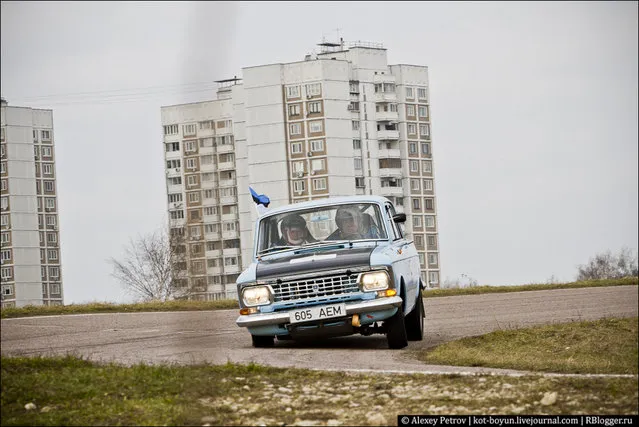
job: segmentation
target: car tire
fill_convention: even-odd
[[[272,347],[274,344],[274,336],[261,336],[251,335],[252,337],[252,341],[253,347],[260,348],[268,347]]]
[[[423,339],[424,315],[423,298],[421,294],[421,289],[420,289],[417,297],[414,309],[405,318],[405,323],[407,335],[407,339],[411,341],[420,341]]]
[[[406,347],[408,344],[402,306],[400,305],[396,313],[392,317],[385,321],[386,331],[388,346],[391,349],[400,349]]]

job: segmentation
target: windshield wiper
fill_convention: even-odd
[[[259,252],[258,253],[259,255],[264,254],[275,251],[281,250],[285,250],[297,248],[299,246],[274,246],[262,250]]]

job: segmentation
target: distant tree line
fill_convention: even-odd
[[[597,254],[585,264],[578,267],[577,281],[603,279],[617,279],[626,277],[639,276],[638,261],[636,253],[627,248],[622,248],[618,254],[614,255],[609,251]]]

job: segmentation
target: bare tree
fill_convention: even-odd
[[[125,250],[123,261],[110,257],[109,262],[113,267],[112,276],[118,280],[127,291],[146,301],[165,301],[170,299],[184,297],[188,295],[186,260],[186,248],[183,227],[171,227],[169,233],[165,227],[146,235],[140,235],[135,239],[131,239]]]
[[[576,280],[614,279],[639,275],[637,256],[629,248],[622,248],[618,255],[612,255],[610,251],[598,254],[593,258],[591,258],[587,264],[579,266]]]

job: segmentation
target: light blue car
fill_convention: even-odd
[[[389,348],[398,349],[406,347],[409,340],[422,340],[423,334],[424,310],[421,291],[424,287],[420,277],[420,266],[417,252],[413,242],[405,238],[402,224],[406,219],[405,213],[397,213],[389,199],[377,196],[351,196],[298,203],[268,210],[259,217],[256,223],[253,262],[236,280],[241,313],[236,322],[238,326],[247,328],[255,347],[273,346],[276,340],[297,340],[343,336],[354,334],[370,335],[377,332],[386,335]]]

